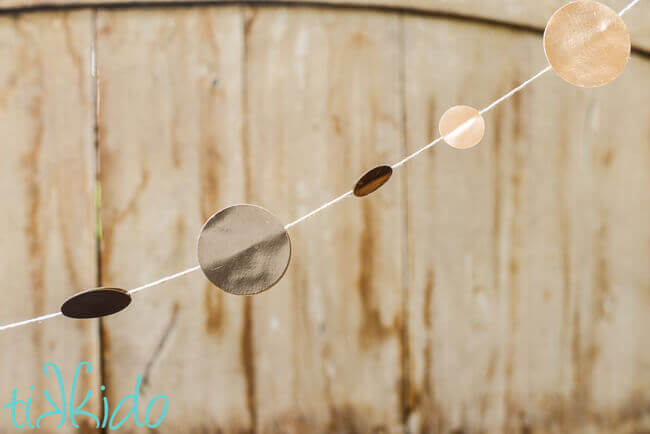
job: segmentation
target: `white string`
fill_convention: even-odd
[[[18,322],[9,324],[8,325],[0,326],[0,331],[2,331],[13,328],[25,325],[32,323],[43,321],[49,319],[62,315],[63,314],[60,312],[44,315],[39,317]]]
[[[620,11],[618,15],[621,16],[625,14],[627,12],[639,2],[641,0],[634,0],[626,6]]]
[[[329,207],[350,196],[354,192],[351,190],[324,204],[318,208],[301,217],[294,221],[285,225],[285,230],[290,228],[295,225],[313,216],[323,210]]]
[[[479,112],[481,115],[491,110],[504,101],[510,98],[547,72],[551,70],[551,66],[549,65],[527,80],[490,104]],[[352,189],[292,222],[284,226],[286,230],[302,222],[333,205],[352,195],[353,191]],[[147,289],[196,271],[200,270],[200,264],[177,273],[170,275],[128,291],[130,295],[146,289]],[[444,138],[439,137],[391,166],[393,169],[397,169],[410,160],[416,157],[428,149],[434,146]],[[33,323],[42,321],[62,315],[60,312],[45,315],[35,318],[2,326],[0,326],[0,331]],[[619,12],[619,16],[623,15],[636,5],[641,0],[633,0]],[[96,72],[94,43],[92,49],[92,75],[95,76]],[[465,122],[452,131],[452,133],[464,127],[471,120]]]
[[[167,276],[155,281],[130,290],[127,292],[130,294],[134,294],[145,289],[159,285],[166,282],[177,278],[187,274],[191,273],[200,269],[200,265],[195,266],[177,273]]]
[[[481,115],[491,110],[499,104],[508,99],[540,77],[545,73],[551,70],[551,66],[548,66],[506,94],[496,100],[483,109],[479,111]],[[439,137],[391,166],[394,169],[398,168],[410,160],[416,157],[423,152],[434,146],[443,139],[443,137]],[[461,124],[449,133],[449,135],[456,133],[469,126],[474,120],[470,119]]]
[[[493,102],[483,109],[479,111],[480,116],[487,112],[488,112],[504,101],[510,98],[546,73],[553,68],[549,65],[543,69],[529,79],[524,82]],[[391,166],[394,169],[398,168],[410,160],[416,157],[423,152],[434,146],[444,138],[439,136],[438,138]],[[623,15],[636,5],[641,0],[633,0],[619,12],[619,16]],[[452,134],[461,128],[463,128],[468,121],[460,125],[449,134]]]
[[[491,110],[499,104],[504,101],[510,98],[517,93],[547,72],[551,70],[551,66],[549,65],[533,76],[532,77],[513,89],[509,92],[493,102],[483,109],[479,111],[481,115]]]
[[[416,157],[423,152],[432,147],[442,140],[442,137],[439,137],[434,140],[425,146],[423,147],[396,163],[391,166],[394,169],[398,168],[403,165],[403,164]]]

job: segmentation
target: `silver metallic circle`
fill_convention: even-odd
[[[197,253],[200,266],[206,277],[219,288],[227,292],[238,295],[253,295],[265,291],[277,283],[287,270],[291,255],[291,244],[289,236],[282,223],[265,209],[258,206],[243,204],[228,207],[219,211],[209,218],[202,228],[198,241]]]

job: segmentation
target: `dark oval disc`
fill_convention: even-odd
[[[124,309],[131,303],[132,299],[131,295],[125,290],[117,288],[100,287],[87,290],[78,293],[67,299],[61,307],[62,314],[68,317],[81,319],[96,318],[114,314]]]
[[[383,165],[374,168],[364,174],[357,182],[353,191],[355,196],[362,197],[370,194],[377,190],[387,182],[392,175],[393,171],[390,166]]]

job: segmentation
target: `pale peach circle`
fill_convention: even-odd
[[[610,82],[621,74],[629,59],[631,48],[630,34],[623,19],[613,10],[604,4],[591,0],[579,0],[570,3],[557,10],[549,20],[544,33],[544,48],[549,64],[560,77],[574,85],[588,88],[601,86]]]
[[[485,123],[483,118],[475,108],[462,105],[449,108],[442,116],[439,123],[439,132],[446,142],[451,146],[458,149],[465,149],[473,147],[481,141],[485,132]]]

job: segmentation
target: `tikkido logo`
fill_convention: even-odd
[[[138,402],[142,380],[142,376],[138,375],[134,394],[130,394],[121,399],[111,414],[107,398],[103,396],[103,413],[101,422],[98,416],[82,409],[88,402],[93,393],[89,389],[80,404],[76,405],[76,389],[81,370],[85,367],[85,372],[89,373],[93,370],[91,362],[81,362],[76,368],[69,395],[66,394],[60,370],[54,362],[45,364],[43,370],[46,375],[54,374],[58,383],[61,401],[57,404],[48,390],[44,390],[43,394],[53,409],[38,416],[34,423],[30,414],[33,398],[29,396],[26,401],[18,399],[18,389],[13,389],[11,401],[3,407],[10,411],[13,425],[17,430],[27,427],[32,429],[40,428],[41,422],[44,418],[59,416],[60,420],[56,428],[63,428],[68,417],[73,428],[80,428],[75,417],[80,416],[88,417],[94,421],[97,428],[109,428],[113,430],[120,428],[132,415],[137,426],[146,426],[150,428],[156,428],[162,423],[169,409],[169,399],[161,393],[148,402],[143,422],[139,419]],[[150,422],[150,413],[159,399],[163,407],[161,414],[155,422]],[[118,413],[131,400],[131,408],[120,420],[116,420]],[[24,406],[24,418],[20,417],[22,424],[18,421],[21,410],[20,406]],[[101,390],[105,391],[105,386],[101,385]],[[30,390],[34,391],[34,386],[30,386]]]

